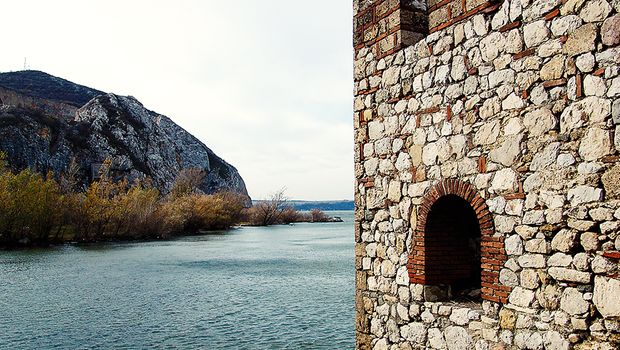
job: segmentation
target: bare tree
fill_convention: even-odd
[[[330,218],[324,212],[319,209],[312,209],[310,213],[311,214],[312,222],[328,222]]]
[[[287,208],[286,204],[288,200],[284,193],[286,189],[282,188],[273,194],[269,199],[261,201],[252,208],[252,221],[259,225],[265,226],[279,223],[282,215]]]

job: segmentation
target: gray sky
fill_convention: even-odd
[[[352,199],[353,189],[352,72],[352,6],[349,0],[232,0],[123,1],[19,0],[2,3],[0,71],[22,70],[25,56],[29,67],[104,91],[135,96],[148,108],[168,116],[198,138],[239,170],[253,198],[261,199],[285,186],[288,197],[298,199]]]

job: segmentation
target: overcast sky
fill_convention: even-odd
[[[351,199],[353,194],[352,65],[352,6],[350,0],[175,0],[104,0],[19,0],[2,3],[0,71],[22,70],[26,57],[28,67],[108,92],[135,96],[148,108],[170,117],[238,169],[252,198],[261,199],[283,187],[291,199]]]

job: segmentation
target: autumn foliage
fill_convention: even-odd
[[[203,230],[226,229],[239,222],[246,198],[238,194],[225,192],[209,195],[199,193],[196,189],[204,173],[193,169],[182,171],[171,192],[164,196],[146,180],[129,183],[125,180],[114,181],[109,173],[110,162],[106,161],[101,168],[99,180],[93,182],[84,190],[75,190],[73,163],[57,180],[51,173],[44,176],[27,169],[15,174],[7,168],[4,158],[0,154],[0,246],[26,245],[56,243],[69,241],[84,242],[111,240],[161,238]]]

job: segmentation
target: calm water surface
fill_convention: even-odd
[[[262,228],[242,228],[216,234],[183,238],[174,241],[84,246],[67,246],[47,249],[0,253],[0,349],[183,348],[226,349],[354,349],[354,252],[352,212],[331,213],[341,215],[346,223],[308,224]]]

